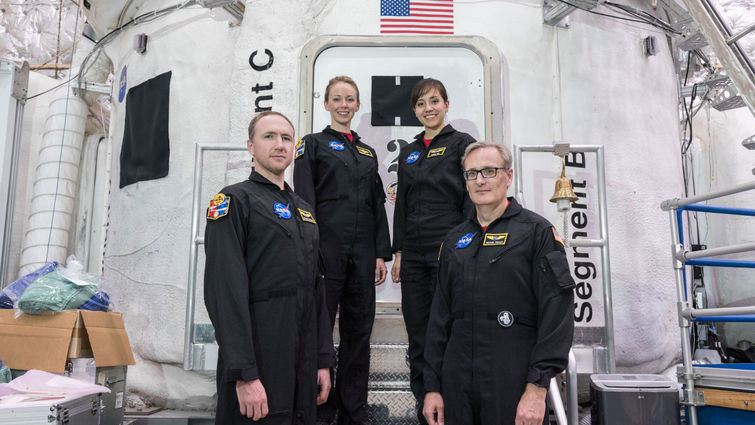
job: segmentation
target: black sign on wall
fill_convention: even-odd
[[[414,126],[421,127],[422,125],[416,117],[410,104],[410,97],[412,89],[416,83],[423,79],[423,76],[372,76],[371,121],[372,126]]]
[[[125,126],[120,158],[120,178],[119,187],[122,188],[135,182],[157,179],[168,175],[170,150],[168,130],[169,124],[169,113],[170,83],[172,72],[166,72],[129,89],[126,99],[126,109]]]

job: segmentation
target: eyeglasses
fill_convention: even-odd
[[[496,177],[498,170],[508,170],[508,168],[503,167],[497,168],[489,167],[491,168],[486,168],[479,170],[467,170],[463,172],[464,179],[468,181],[476,180],[479,173],[484,177],[482,178],[488,179]]]

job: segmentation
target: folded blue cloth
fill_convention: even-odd
[[[92,296],[89,300],[78,308],[82,310],[101,311],[107,311],[110,303],[110,297],[105,291],[99,291]]]

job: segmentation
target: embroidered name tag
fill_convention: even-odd
[[[447,147],[443,147],[439,148],[430,149],[427,155],[427,158],[430,158],[444,155],[446,148]]]
[[[302,208],[297,208],[300,214],[302,221],[311,223],[316,224],[316,221],[311,213],[305,210],[300,209]]]
[[[356,146],[357,151],[358,153],[369,157],[373,157],[373,156],[372,152],[368,149],[358,146]]]
[[[230,196],[225,195],[219,192],[210,202],[209,206],[207,210],[207,218],[210,219],[215,220],[224,216],[228,214],[229,210],[230,200]]]
[[[485,233],[483,242],[483,246],[501,246],[506,244],[508,233],[501,233],[497,234],[493,233]]]

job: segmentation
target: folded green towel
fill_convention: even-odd
[[[91,298],[98,290],[96,285],[78,285],[60,275],[56,269],[38,279],[28,286],[21,297],[18,302],[18,306],[23,313],[37,314],[41,314],[49,312],[59,312],[69,309],[77,309]]]
[[[1,367],[0,368],[0,383],[8,383],[12,380],[11,371],[7,366],[3,366]]]

